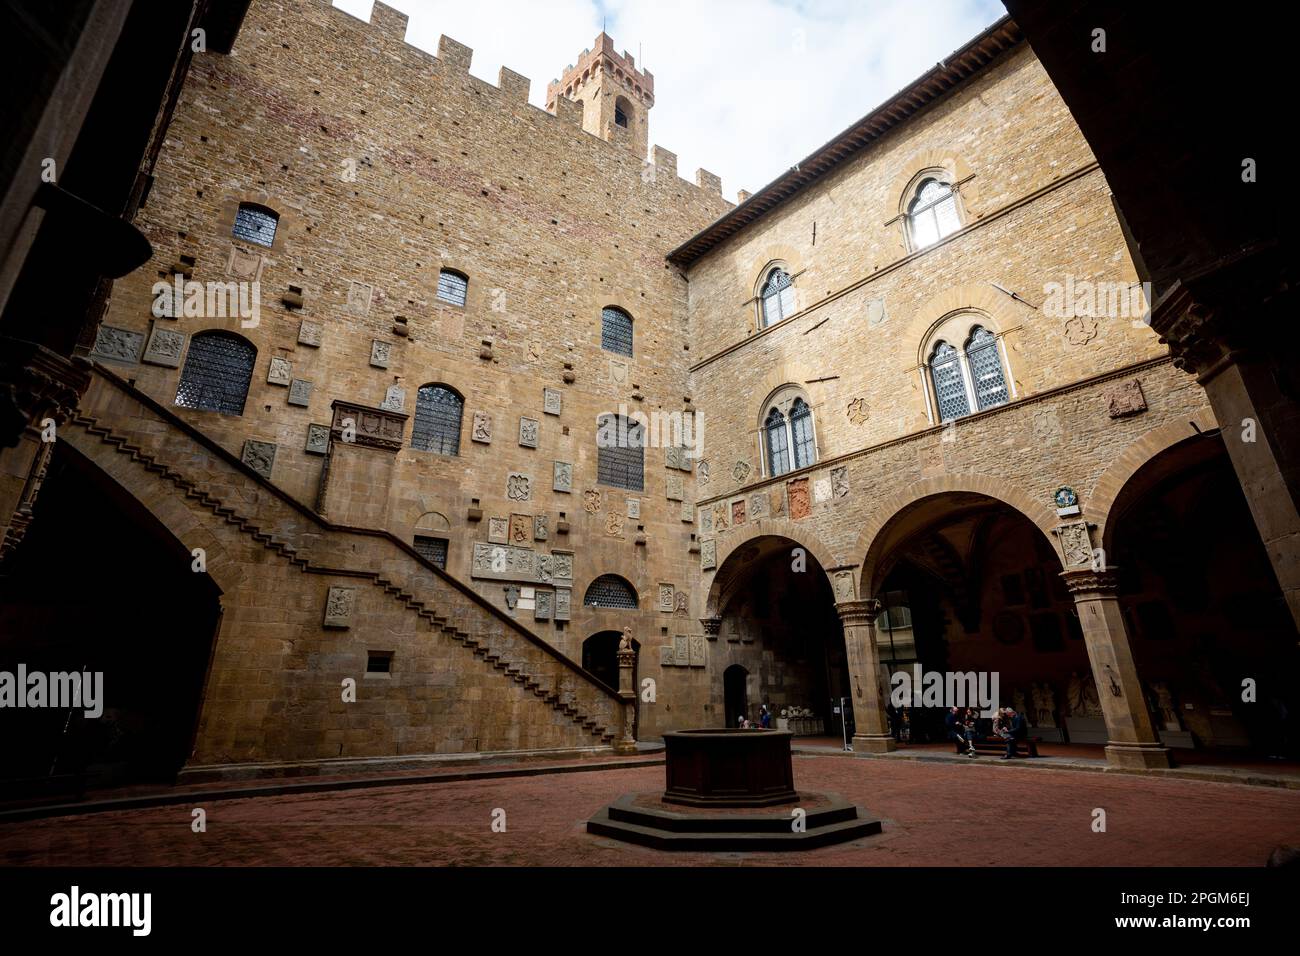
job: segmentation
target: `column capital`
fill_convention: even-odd
[[[864,599],[838,602],[835,606],[842,622],[846,625],[861,625],[872,626],[883,609],[881,602],[876,598]]]
[[[722,619],[719,615],[712,617],[706,617],[699,619],[706,635],[713,636],[717,636],[721,631]]]
[[[1070,592],[1075,595],[1098,594],[1112,596],[1118,593],[1118,568],[1114,566],[1107,566],[1102,568],[1087,568],[1062,571],[1060,575]]]

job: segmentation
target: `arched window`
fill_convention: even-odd
[[[813,435],[811,410],[802,398],[797,398],[791,407],[790,416],[790,425],[793,438],[794,467],[798,469],[812,464],[815,459],[815,449]]]
[[[977,325],[972,328],[961,353],[945,340],[938,341],[930,354],[930,370],[940,421],[945,422],[1007,403],[1010,396],[996,335],[984,327]]]
[[[243,203],[238,208],[232,232],[235,238],[268,247],[273,245],[278,223],[278,214],[266,207],[250,203]]]
[[[599,415],[597,434],[598,464],[597,483],[629,490],[644,491],[644,429],[636,422],[624,417],[612,414]]]
[[[601,343],[602,349],[629,357],[633,355],[632,318],[628,313],[616,307],[607,306],[602,311]]]
[[[930,360],[930,369],[941,421],[948,421],[970,414],[970,406],[957,350],[947,342],[939,341],[934,348]]]
[[[762,320],[763,327],[767,327],[788,317],[795,312],[794,291],[791,277],[783,268],[777,267],[770,271],[760,293]]]
[[[466,276],[456,271],[445,269],[440,271],[436,296],[439,300],[453,305],[462,307],[466,304],[468,280]]]
[[[776,476],[791,470],[789,450],[789,438],[785,416],[774,406],[768,413],[764,425],[766,437],[770,474]]]
[[[610,608],[635,609],[638,605],[637,593],[627,581],[617,575],[607,574],[595,579],[589,586],[584,597],[584,606]]]
[[[915,196],[908,207],[908,220],[910,237],[914,249],[921,249],[956,231],[961,225],[955,198],[950,185],[934,178],[927,178],[919,184]]]
[[[413,448],[445,455],[457,455],[463,408],[463,400],[457,393],[445,386],[436,384],[427,384],[420,387],[417,394],[416,414],[411,443]]]
[[[817,460],[811,409],[804,397],[792,386],[787,386],[775,394],[768,402],[762,422],[768,474],[774,477],[812,464]]]
[[[195,334],[192,338],[181,375],[175,400],[176,405],[193,409],[215,411],[225,414],[242,415],[257,353],[256,347],[240,336],[226,331],[207,331]]]
[[[1010,399],[999,355],[996,337],[987,329],[976,326],[966,344],[966,355],[977,409],[982,410],[1004,404]]]

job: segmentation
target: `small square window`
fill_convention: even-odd
[[[367,667],[366,672],[367,676],[391,676],[394,651],[373,651],[368,651]]]
[[[464,275],[448,270],[441,270],[439,277],[436,296],[439,300],[454,305],[462,307],[466,305],[468,279]]]
[[[448,539],[435,537],[416,536],[414,540],[414,548],[424,558],[441,569],[445,570],[448,550]]]

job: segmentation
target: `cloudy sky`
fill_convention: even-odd
[[[722,176],[724,194],[733,201],[739,188],[755,191],[924,72],[1006,12],[997,0],[776,0],[386,0],[410,17],[406,41],[435,54],[440,33],[474,48],[472,74],[495,83],[502,64],[532,79],[531,102],[543,107],[546,85],[591,44],[604,25],[620,51],[628,51],[655,77],[655,106],[649,116],[651,142],[677,153],[679,174],[693,181],[695,168],[703,167]],[[373,0],[333,0],[335,6],[368,20]]]

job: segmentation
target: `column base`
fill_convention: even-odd
[[[633,754],[637,753],[637,742],[634,740],[621,740],[614,742],[612,746],[615,754]]]
[[[1112,766],[1122,768],[1153,769],[1170,768],[1173,766],[1170,750],[1158,743],[1112,743],[1107,744],[1105,751],[1108,763]]]
[[[855,734],[852,738],[852,745],[854,753],[882,753],[891,752],[896,749],[896,742],[891,734],[871,735]]]

